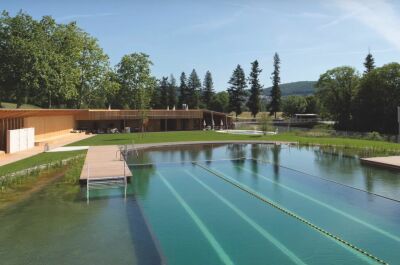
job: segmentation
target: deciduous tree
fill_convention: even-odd
[[[324,110],[333,120],[337,122],[336,126],[340,129],[349,129],[351,126],[351,117],[353,100],[356,95],[359,81],[359,75],[355,69],[351,67],[343,66],[345,67],[340,67],[329,70],[321,75],[316,85],[317,90],[316,94]]]

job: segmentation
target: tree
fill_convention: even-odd
[[[175,77],[171,74],[169,79],[168,88],[168,104],[172,107],[176,106],[177,102],[177,98],[176,93],[177,90],[176,81]]]
[[[92,38],[88,34],[83,32],[79,32],[80,36],[80,54],[79,58],[77,62],[77,66],[79,70],[79,81],[76,88],[77,88],[76,94],[75,101],[76,108],[81,108],[82,105],[89,106],[91,105],[92,97],[95,93],[95,90],[99,89],[101,83],[103,78],[109,67],[108,62],[108,56],[104,54],[103,50],[99,46],[96,39]]]
[[[16,103],[18,109],[23,103],[27,103],[31,90],[39,90],[39,77],[40,69],[38,64],[40,47],[35,37],[39,30],[38,23],[30,16],[20,12],[14,17],[10,17],[8,13],[3,10],[0,20],[0,72],[2,84],[0,85],[2,89],[5,89],[9,99],[13,99]]]
[[[211,110],[221,112],[225,112],[225,113],[229,111],[229,96],[228,92],[224,91],[220,92],[219,92],[214,95],[210,103],[209,108]]]
[[[46,76],[50,76],[50,81],[45,87],[42,83],[43,88],[43,92],[48,94],[49,101],[49,105],[54,105],[66,107],[76,106],[76,102],[78,90],[77,86],[79,82],[81,74],[78,67],[81,56],[82,46],[83,45],[81,31],[74,22],[64,25],[62,24],[57,26],[51,38],[51,42],[49,50],[53,50],[51,54],[55,54],[49,62],[47,68],[55,70],[43,75]],[[45,65],[42,69],[46,69]],[[44,56],[48,58],[51,56]]]
[[[276,113],[280,110],[281,102],[281,93],[279,85],[280,85],[280,59],[278,53],[275,53],[273,66],[274,66],[274,70],[271,77],[273,86],[270,94],[271,100],[269,107],[270,115],[274,114],[275,120],[276,118]]]
[[[14,17],[10,17],[7,12],[3,12],[0,17],[0,73],[1,77],[0,86],[7,91],[7,100],[17,103],[18,108],[24,103],[32,103],[42,107],[65,106],[80,107],[83,103],[87,106],[98,104],[101,85],[108,70],[108,57],[103,53],[96,40],[79,28],[76,23],[62,24],[57,24],[53,18],[45,16],[39,21],[34,20],[31,16],[20,12]]]
[[[157,80],[157,84],[152,94],[152,96],[150,104],[152,109],[159,109],[164,108],[161,103],[161,93],[160,80]]]
[[[265,112],[261,114],[261,121],[260,119],[261,131],[262,131],[264,135],[266,135],[268,130],[268,119],[267,112],[266,114]]]
[[[371,53],[369,52],[365,59],[364,66],[365,66],[365,70],[364,73],[367,74],[369,73],[375,68],[374,59]]]
[[[191,96],[189,95],[188,94],[187,80],[186,75],[184,72],[182,72],[180,77],[179,96],[179,106],[182,107],[183,107],[183,104],[188,104],[188,96]]]
[[[283,99],[282,104],[282,110],[285,116],[289,117],[293,117],[295,113],[296,114],[300,114],[305,113],[307,106],[307,102],[304,96],[291,95]]]
[[[250,75],[249,79],[250,89],[250,95],[249,99],[247,103],[247,106],[249,109],[254,119],[260,110],[261,105],[260,100],[260,92],[262,88],[261,84],[260,86],[259,76],[262,71],[263,70],[259,69],[259,64],[257,60],[255,60],[252,64],[251,72]]]
[[[230,86],[228,89],[229,99],[229,111],[234,111],[236,116],[236,117],[242,113],[243,109],[243,105],[245,101],[245,88],[247,87],[246,82],[245,74],[243,70],[240,65],[237,65],[237,66],[233,72],[232,77],[231,77],[229,82]]]
[[[166,108],[169,106],[168,97],[168,78],[166,77],[162,77],[159,88],[160,88],[160,104],[161,108]]]
[[[333,119],[337,122],[336,127],[340,129],[347,129],[351,128],[351,121],[352,105],[356,94],[359,81],[359,76],[354,68],[343,66],[344,67],[339,67],[329,70],[321,75],[316,85],[317,91],[316,95],[319,100],[324,111]]]
[[[152,97],[156,84],[156,80],[151,74],[150,68],[152,64],[149,58],[149,56],[143,53],[135,53],[123,56],[120,62],[117,66],[117,73],[121,84],[122,98],[124,101],[125,105],[132,109],[136,109],[140,110],[142,125],[142,131],[144,131],[147,117],[147,112],[150,107]]]
[[[199,108],[200,102],[201,86],[201,82],[195,70],[196,69],[193,69],[189,77],[188,82],[188,86],[187,84],[188,90],[188,95],[190,95],[188,98],[188,104],[190,108]]]
[[[391,63],[375,69],[361,78],[358,92],[355,98],[353,107],[354,129],[368,132],[375,131],[383,133],[396,134],[398,133],[397,113],[397,107],[400,101],[400,64],[396,63]]]
[[[107,107],[121,107],[120,105],[118,96],[120,91],[121,86],[120,85],[117,74],[113,71],[109,70],[105,75],[105,77],[102,84],[100,93],[103,94],[104,98],[104,105]]]
[[[214,94],[213,85],[213,81],[212,76],[210,71],[207,71],[203,82],[203,88],[202,101],[207,109],[210,109],[211,105],[211,102],[215,93]]]
[[[306,108],[305,113],[311,113],[315,114],[319,113],[319,103],[316,97],[317,96],[311,95],[307,96],[306,95],[305,99],[307,103],[307,104]]]

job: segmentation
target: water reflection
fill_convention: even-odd
[[[194,160],[209,164],[213,161],[229,159],[237,159],[243,157],[251,157],[256,159],[272,161],[273,165],[273,176],[275,181],[279,181],[280,170],[280,166],[283,166],[302,171],[314,176],[328,179],[358,188],[400,200],[400,179],[397,172],[380,168],[371,167],[366,165],[361,165],[359,161],[357,152],[353,152],[346,149],[333,148],[305,147],[286,147],[286,145],[246,144],[223,144],[203,145],[191,145],[156,148],[146,151],[140,152],[139,157],[135,162],[141,161],[143,163],[153,163],[157,164],[163,162],[184,163],[183,161]],[[154,173],[155,168],[149,168],[139,173],[144,176],[140,184],[139,191],[145,194],[151,177]],[[245,161],[232,161],[237,174],[241,173],[241,166]],[[259,163],[251,163],[252,170],[258,173],[261,169]]]
[[[235,159],[242,158],[246,157],[246,151],[247,153],[246,146],[248,145],[244,144],[228,144],[226,150],[228,154],[229,152],[229,156],[231,159]]]
[[[210,146],[205,146],[204,154],[207,165],[211,164],[211,160],[213,159],[213,147],[212,145]]]
[[[279,181],[279,175],[280,163],[280,159],[281,145],[274,145],[272,149],[271,148],[272,154],[273,169],[274,175],[274,179],[275,181]]]
[[[232,161],[234,168],[238,174],[243,171],[242,167],[239,166],[242,165],[245,163],[245,160],[239,158],[243,158],[246,157],[246,152],[247,154],[246,146],[248,145],[242,144],[228,144],[226,150],[229,154],[229,157],[235,161]]]

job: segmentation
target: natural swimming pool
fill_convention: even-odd
[[[90,204],[86,204],[84,191],[56,182],[29,200],[0,213],[0,259],[9,264],[60,264],[158,264],[164,261],[169,264],[381,264],[359,251],[364,251],[391,264],[400,264],[400,201],[400,178],[396,172],[360,165],[358,159],[340,154],[329,154],[317,148],[305,148],[251,144],[231,145],[178,146],[145,151],[129,158],[134,177],[128,187],[126,201],[121,190],[102,190],[91,193]]]

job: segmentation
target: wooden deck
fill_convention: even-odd
[[[400,156],[389,156],[385,157],[380,157],[362,158],[360,159],[362,163],[378,166],[383,167],[395,169],[400,169]]]
[[[89,180],[96,180],[119,179],[126,177],[129,179],[132,175],[131,171],[124,160],[120,160],[120,158],[118,146],[112,145],[108,146],[91,146],[88,151],[82,171],[80,177],[80,183],[87,183],[88,173],[89,171]]]

